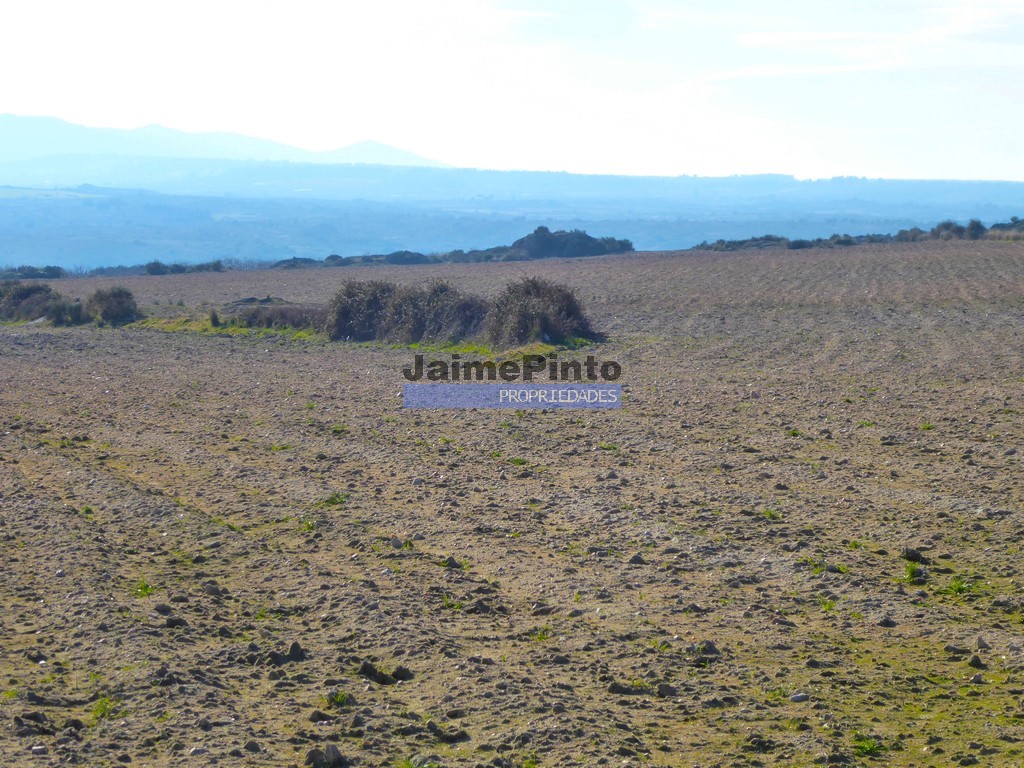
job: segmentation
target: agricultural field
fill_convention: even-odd
[[[1009,766],[1024,763],[1024,244],[962,241],[877,245],[835,250],[652,253],[526,263],[240,272],[52,281],[69,298],[121,284],[130,289],[149,319],[119,328],[0,325],[0,764],[7,766],[495,766]],[[210,310],[227,317],[236,301],[270,296],[301,304],[326,304],[346,280],[379,278],[410,284],[441,278],[485,297],[528,273],[573,287],[605,341],[559,355],[618,361],[626,400],[617,411],[404,410],[400,391],[415,350],[395,345],[330,342],[317,336],[211,327]]]

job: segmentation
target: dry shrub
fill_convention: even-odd
[[[332,339],[346,339],[356,341],[380,340],[401,343],[414,343],[422,341],[452,341],[476,334],[485,313],[485,304],[482,299],[464,294],[447,282],[436,282],[424,288],[400,286],[382,281],[356,281],[346,283],[332,301],[328,311],[328,331]]]
[[[46,317],[56,326],[73,326],[87,323],[91,320],[80,301],[69,301],[61,298],[52,302],[47,309]]]
[[[488,342],[501,345],[523,344],[531,341],[560,342],[575,338],[588,338],[593,336],[593,330],[573,289],[538,278],[525,278],[509,285],[490,302],[484,326]]]
[[[324,307],[315,305],[295,304],[271,304],[254,306],[243,310],[234,316],[234,322],[251,328],[285,328],[321,330],[324,326],[327,318],[327,312]]]
[[[416,343],[422,341],[450,342],[469,337],[476,333],[486,312],[485,302],[480,298],[464,294],[447,282],[438,281],[424,288],[401,287],[394,291],[380,318],[377,329],[377,338],[402,343]]]
[[[424,287],[406,287],[383,281],[357,281],[345,283],[331,303],[327,315],[327,330],[331,338],[358,341],[387,341],[405,344],[423,342],[454,342],[483,334],[491,343],[519,345],[532,341],[558,342],[574,338],[594,336],[591,327],[574,292],[569,288],[536,278],[528,278],[508,286],[490,302],[476,296],[465,294],[447,282],[439,281]]]
[[[398,286],[384,281],[352,281],[345,283],[329,304],[327,332],[332,340],[345,339],[356,341],[367,341],[377,339],[380,319]]]
[[[0,320],[34,320],[47,316],[51,304],[60,300],[60,294],[55,291],[48,285],[37,283],[23,283],[15,281],[10,281],[0,284]]]
[[[117,325],[131,322],[139,318],[141,314],[131,291],[121,286],[97,290],[87,301],[85,305],[85,312],[98,323],[102,324]]]

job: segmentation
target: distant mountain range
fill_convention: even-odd
[[[365,141],[327,152],[314,152],[270,141],[232,133],[190,133],[155,125],[130,130],[81,126],[51,117],[37,117],[2,114],[0,118],[0,163],[35,161],[54,157],[101,156],[180,158],[303,163],[400,165],[405,166],[441,166],[411,152],[372,141]]]
[[[889,234],[915,227],[929,230],[943,220],[979,219],[987,225],[1024,215],[1024,183],[959,181],[884,180],[846,177],[803,182],[787,175],[642,177],[445,168],[399,149],[369,142],[326,153],[314,153],[259,139],[222,133],[192,134],[156,126],[131,131],[80,127],[54,118],[0,115],[0,267],[25,264],[92,267],[160,261],[193,263],[222,259],[270,261],[413,252],[424,254],[485,249],[543,226],[564,230],[581,229],[598,238],[629,239],[638,250],[676,250],[707,242],[738,240],[769,234],[796,240],[842,235]]]

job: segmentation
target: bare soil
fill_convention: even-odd
[[[628,399],[618,411],[405,411],[399,394],[412,349],[245,336],[17,324],[0,328],[0,765],[301,766],[331,745],[355,766],[772,765],[1020,765],[1024,757],[1024,612],[1021,543],[1024,536],[1024,250],[1020,243],[937,243],[827,251],[651,254],[520,264],[256,272],[56,281],[72,297],[112,284],[127,285],[150,314],[200,313],[251,296],[324,303],[345,279],[374,277],[412,282],[444,277],[485,295],[527,272],[574,286],[608,342],[573,354],[620,362]]]

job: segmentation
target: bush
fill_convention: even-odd
[[[13,281],[0,283],[0,319],[7,320],[35,320],[46,316],[50,305],[54,302],[60,300],[60,295],[48,285],[37,283],[24,283]]]
[[[561,342],[574,337],[592,337],[593,331],[574,292],[567,287],[551,283],[539,278],[527,278],[508,286],[491,301],[485,321],[485,332],[489,341],[496,344],[521,344],[531,341]]]
[[[401,343],[416,343],[424,340],[452,341],[474,335],[478,330],[486,312],[486,304],[482,299],[464,294],[449,283],[438,281],[424,288],[399,286],[381,281],[347,282],[332,301],[327,314],[327,331],[332,339],[348,339],[356,341],[383,340]]]
[[[945,240],[958,239],[962,239],[966,232],[966,228],[951,220],[946,220],[935,226],[931,231],[931,238]]]
[[[57,279],[67,277],[67,271],[59,266],[50,266],[36,267],[29,265],[23,265],[15,268],[0,269],[0,279],[10,280],[39,279]]]
[[[449,342],[476,335],[486,313],[486,303],[478,297],[465,295],[449,283],[438,281],[425,288],[399,288],[394,291],[382,315],[377,330],[378,338],[403,343],[414,343],[426,340],[430,341]]]
[[[219,272],[224,271],[224,264],[222,260],[218,260],[193,264],[178,263],[166,264],[158,260],[147,263],[144,267],[145,274],[152,275],[183,274],[202,272]]]
[[[54,301],[49,305],[46,316],[54,326],[67,326],[80,325],[89,322],[90,319],[80,301],[70,301],[59,299]]]
[[[965,238],[969,240],[976,240],[981,239],[985,236],[987,229],[981,221],[977,219],[971,219],[965,229]]]
[[[447,282],[439,281],[424,287],[406,287],[382,281],[357,281],[345,283],[328,307],[325,328],[332,340],[370,341],[374,340],[406,344],[424,341],[448,343],[482,335],[492,343],[518,345],[533,341],[558,342],[580,337],[593,337],[593,332],[578,300],[571,289],[536,278],[530,278],[509,285],[490,302],[476,296],[465,294]]]
[[[119,286],[108,289],[102,289],[95,292],[87,301],[85,307],[85,312],[98,323],[103,324],[116,325],[131,322],[139,318],[141,314],[132,293],[126,288]]]
[[[255,305],[242,311],[232,319],[235,324],[240,324],[250,328],[280,328],[311,329],[320,330],[325,326],[327,314],[322,306],[290,304]]]
[[[332,340],[344,339],[356,341],[367,341],[381,338],[378,334],[380,319],[398,287],[394,284],[383,281],[354,281],[345,283],[332,300],[328,308],[328,321],[326,330]]]

